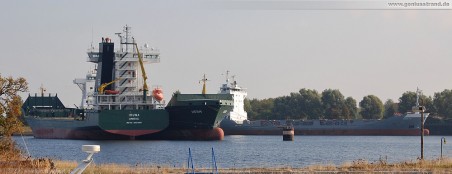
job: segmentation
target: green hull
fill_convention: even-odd
[[[99,111],[99,127],[104,130],[108,132],[118,134],[132,136],[137,136],[159,132],[168,127],[169,121],[169,116],[167,111],[158,109],[159,110],[105,110]]]
[[[165,109],[169,112],[170,118],[170,124],[169,129],[212,129],[219,126],[225,115],[233,109],[233,102],[232,95],[228,94],[175,94],[170,101],[168,105]]]

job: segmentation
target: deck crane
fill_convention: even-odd
[[[99,95],[100,94],[104,94],[104,89],[108,86],[114,83],[119,80],[121,79],[118,78],[110,82],[101,84],[98,88]]]
[[[141,68],[143,81],[143,103],[146,103],[146,100],[148,88],[146,80],[147,80],[147,77],[144,66],[142,55],[140,54],[138,46],[133,37],[133,43],[136,49],[138,55],[139,63]]]

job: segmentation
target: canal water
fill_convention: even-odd
[[[36,158],[45,157],[62,160],[69,160],[80,161],[88,155],[80,150],[82,145],[101,145],[101,152],[94,155],[95,163],[117,163],[134,165],[139,164],[169,166],[181,167],[186,166],[190,147],[194,164],[198,167],[210,167],[212,159],[212,147],[214,151],[217,165],[222,168],[276,167],[303,167],[316,164],[333,164],[337,165],[362,159],[371,162],[385,160],[389,162],[412,161],[420,157],[420,137],[416,136],[295,136],[293,141],[282,141],[282,136],[225,136],[224,141],[99,141],[77,140],[36,139],[31,136],[20,137],[16,135],[15,140],[25,152],[25,143],[31,156]],[[441,143],[441,136],[425,136],[424,141],[424,158],[429,159],[435,159],[440,157]],[[443,156],[452,157],[452,144],[443,144]],[[446,140],[452,140],[452,136],[445,136]]]

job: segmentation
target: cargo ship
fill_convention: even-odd
[[[202,140],[221,140],[224,136],[224,131],[218,127],[225,114],[233,108],[232,94],[186,94],[174,93],[168,104],[164,100],[162,88],[157,86],[153,88],[152,92],[148,93],[147,79],[144,64],[160,63],[160,54],[158,50],[150,47],[146,44],[140,49],[131,34],[129,26],[125,26],[122,33],[116,33],[119,38],[119,47],[115,51],[115,46],[110,38],[103,38],[97,51],[92,45],[88,52],[88,62],[96,63],[96,68],[88,72],[85,78],[79,78],[72,81],[82,89],[82,100],[80,106],[76,108],[66,108],[56,95],[44,94],[45,90],[41,87],[41,94],[29,95],[22,107],[25,120],[31,128],[35,138],[65,139],[90,139],[94,140],[107,139],[137,139]]]
[[[226,115],[220,126],[224,131],[225,135],[281,135],[285,126],[293,127],[295,135],[403,135],[420,135],[421,131],[421,114],[418,109],[419,105],[418,101],[413,109],[413,112],[409,112],[403,115],[398,115],[385,119],[358,119],[344,120],[334,119],[296,120],[254,120],[252,121],[247,119],[247,114],[243,107],[244,105],[243,101],[247,95],[246,89],[238,86],[236,81],[229,82],[228,73],[226,73],[226,83],[221,85],[219,94],[232,94],[234,97],[234,109]],[[423,113],[425,122],[430,113]],[[427,136],[430,132],[424,128],[424,132]],[[419,91],[417,91],[418,96],[417,101],[419,100]]]

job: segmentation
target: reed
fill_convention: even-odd
[[[388,163],[384,160],[373,162],[361,159],[356,161],[346,162],[340,165],[327,164],[325,165],[313,165],[302,168],[281,167],[267,168],[223,168],[219,169],[219,173],[229,173],[233,174],[238,173],[400,173],[452,173],[452,159],[446,157],[445,159],[425,160],[424,161],[418,160],[393,163]],[[0,173],[68,173],[77,167],[78,163],[75,161],[55,161],[48,159],[25,159],[18,163],[8,162],[15,165],[0,165]],[[180,168],[169,166],[145,165],[139,164],[135,165],[117,164],[92,164],[86,169],[84,173],[89,174],[116,173],[120,174],[137,173],[159,173],[164,174],[185,173],[190,171],[186,168]],[[199,168],[194,171],[197,172],[211,172],[211,169]],[[4,160],[0,164],[8,164]]]

